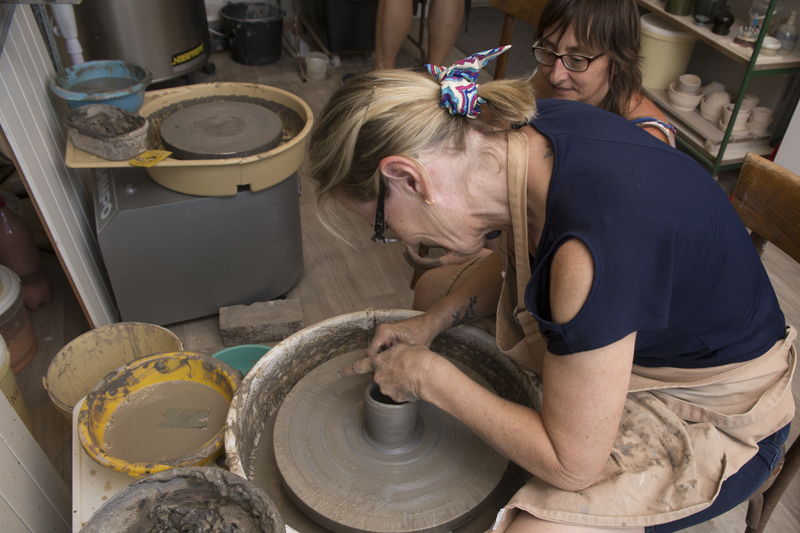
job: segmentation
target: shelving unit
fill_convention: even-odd
[[[680,29],[695,35],[699,39],[721,53],[737,62],[747,67],[735,101],[733,117],[738,113],[751,79],[755,77],[800,73],[800,49],[796,48],[791,54],[771,56],[760,55],[761,46],[767,31],[761,32],[753,49],[734,43],[740,20],[739,16],[729,35],[722,36],[711,33],[711,27],[695,26],[693,16],[676,16],[665,11],[666,0],[636,0],[640,6],[667,20]],[[674,124],[678,130],[677,143],[699,161],[710,169],[712,176],[716,176],[720,170],[739,168],[746,152],[754,152],[764,155],[772,150],[763,140],[760,145],[756,139],[745,142],[734,142],[733,132],[734,120],[730,122],[719,143],[708,143],[708,138],[696,121],[689,120],[689,116],[682,116],[669,106],[668,100],[657,91],[651,90],[649,95],[671,119],[675,119]],[[762,24],[762,28],[768,28],[778,0],[771,0],[768,12]]]

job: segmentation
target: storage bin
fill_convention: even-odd
[[[301,0],[299,4],[300,13],[316,33],[321,41],[331,53],[352,52],[366,52],[375,50],[375,23],[377,12],[378,0]]]
[[[8,348],[8,352],[11,368],[14,373],[18,372],[28,364],[34,356],[38,347],[38,343],[27,311],[23,304],[23,295],[21,283],[17,275],[10,269],[4,266],[0,266],[0,333]]]
[[[654,13],[649,13],[641,16],[641,41],[640,50],[643,86],[655,89],[667,90],[671,82],[675,81],[686,71],[696,40],[692,34],[682,31]]]

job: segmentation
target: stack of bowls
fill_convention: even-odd
[[[730,103],[730,94],[724,91],[716,91],[703,98],[700,104],[700,112],[703,117],[715,124],[717,124],[722,117],[724,106]]]
[[[698,76],[690,74],[685,74],[680,76],[679,80],[670,84],[669,89],[669,99],[672,105],[679,110],[688,111],[693,111],[700,103],[703,97],[704,91],[700,86],[702,81]]]
[[[748,123],[748,120],[752,112],[741,105],[737,115],[734,119],[734,123],[733,132],[739,134],[745,134],[750,132],[751,128]],[[719,128],[726,132],[729,122],[730,122],[735,104],[730,102],[723,107],[723,116],[719,123]]]
[[[772,110],[767,107],[756,107],[752,109],[748,122],[751,128],[753,134],[765,134],[769,125],[772,120]]]

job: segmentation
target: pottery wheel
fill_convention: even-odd
[[[368,436],[365,422],[364,391],[372,381],[372,373],[341,380],[336,377],[337,370],[364,356],[364,351],[360,349],[320,365],[299,381],[289,393],[279,409],[274,430],[274,447],[277,465],[284,484],[295,503],[315,521],[336,532],[447,532],[463,524],[479,512],[500,481],[509,462],[453,417],[427,402],[420,402],[413,436],[407,444],[389,450],[380,446]],[[474,380],[491,391],[490,385],[471,370],[451,360]]]
[[[225,159],[245,157],[265,152],[277,146],[282,139],[282,124],[277,114],[264,107],[252,103],[221,101],[217,101],[191,106],[177,111],[166,118],[161,125],[160,134],[166,149],[173,152],[173,158],[185,160],[208,159]]]

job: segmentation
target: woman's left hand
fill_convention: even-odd
[[[374,373],[374,380],[379,386],[382,394],[388,396],[396,402],[415,401],[419,400],[422,388],[431,371],[434,362],[439,356],[424,346],[402,343],[391,347],[370,357],[361,359],[350,365],[341,369],[337,375],[340,379],[354,376],[359,374]]]

